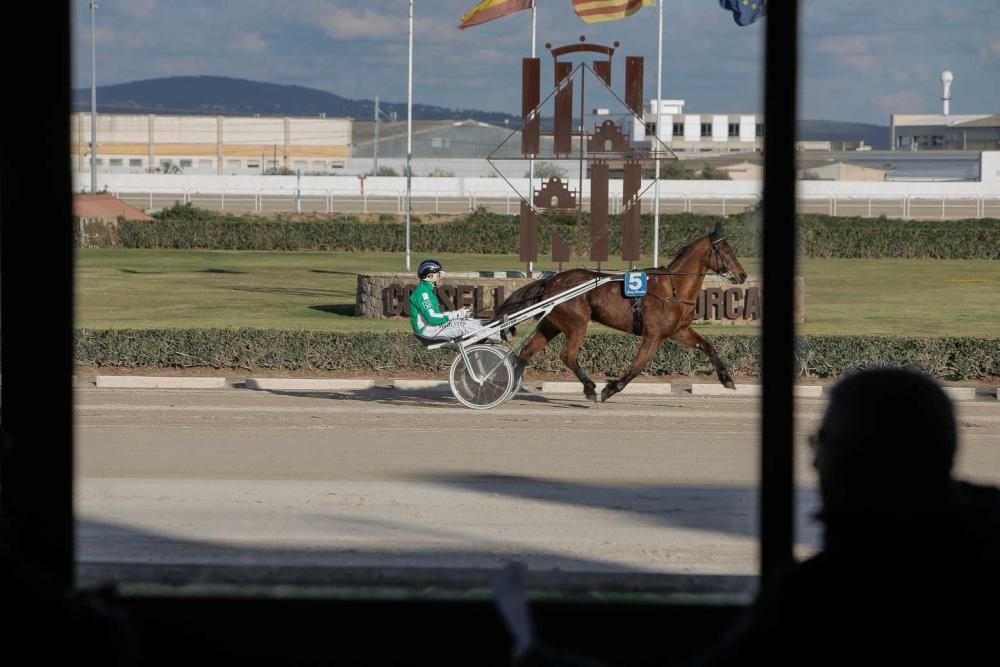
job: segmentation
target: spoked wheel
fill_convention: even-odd
[[[487,409],[497,406],[512,394],[515,384],[514,372],[505,347],[484,344],[471,346],[466,349],[464,358],[460,351],[451,365],[449,380],[453,394],[463,405],[475,409]],[[469,363],[464,362],[467,357]]]

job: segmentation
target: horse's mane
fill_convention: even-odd
[[[666,272],[671,270],[679,260],[687,254],[691,247],[706,237],[699,237],[685,245],[678,251],[673,259],[666,267],[652,267],[656,269],[664,268]]]

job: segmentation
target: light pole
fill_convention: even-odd
[[[406,168],[406,246],[405,269],[409,274],[411,263],[411,208],[412,174],[411,162],[412,158],[412,107],[413,85],[413,33],[414,11],[414,0],[409,0],[409,42],[407,116],[407,145]]]
[[[657,74],[656,127],[651,145],[655,150],[656,157],[655,166],[654,209],[653,260],[653,267],[658,266],[660,222],[660,151],[658,146],[662,132],[661,124],[662,120],[662,72],[663,50],[663,0],[659,1],[658,29],[658,63]]]
[[[534,60],[536,56],[537,16],[537,1],[533,0],[531,8],[532,25],[531,32],[532,37],[531,52],[531,56]],[[534,159],[529,159],[529,181],[528,196],[529,200],[533,200],[534,166]],[[528,278],[532,277],[534,272],[533,262],[528,262]],[[522,123],[521,133],[525,131]],[[582,191],[580,195],[582,202]]]
[[[378,156],[380,136],[379,98],[376,94],[374,102],[374,137],[373,160],[373,176],[378,176]]]
[[[91,182],[91,193],[97,193],[97,180],[96,163],[97,141],[96,100],[96,44],[95,33],[97,2],[90,2],[91,16],[91,136],[90,147],[91,151],[90,160]]]
[[[374,145],[373,154],[374,162],[372,176],[378,176],[378,160],[380,137],[380,125],[382,117],[393,123],[396,119],[396,114],[394,111],[391,116],[380,110],[379,101],[379,96],[376,95],[374,100],[375,106],[374,123]]]

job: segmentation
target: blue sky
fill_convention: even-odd
[[[347,97],[406,102],[408,0],[102,0],[97,11],[98,85],[177,75],[217,75],[313,87]],[[1000,113],[1000,5],[994,0],[801,0],[800,118],[888,124],[889,113],[940,113],[941,70],[954,72],[951,113]],[[530,12],[523,12],[462,31],[456,29],[459,18],[479,0],[415,0],[414,102],[442,106],[519,113],[520,59],[531,54]],[[761,112],[763,21],[741,29],[715,0],[665,0],[663,98],[686,100],[689,113]],[[585,25],[573,15],[570,0],[538,0],[538,48],[547,78],[546,41],[559,46],[584,36],[596,43],[621,42],[615,77],[624,69],[619,54],[646,56],[645,98],[656,96],[657,12],[648,8],[623,21]],[[90,12],[87,0],[74,0],[74,88],[90,86]]]

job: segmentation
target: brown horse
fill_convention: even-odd
[[[644,269],[648,277],[648,294],[639,301],[624,297],[622,284],[616,281],[605,284],[554,308],[520,350],[515,370],[519,378],[533,356],[544,349],[549,342],[560,333],[566,334],[560,357],[582,383],[586,397],[596,402],[596,384],[584,373],[576,359],[591,320],[619,330],[642,336],[639,350],[628,371],[619,380],[609,380],[601,393],[602,402],[619,392],[640,373],[664,340],[670,339],[702,351],[709,357],[722,384],[728,388],[735,388],[731,375],[712,344],[691,328],[697,300],[707,271],[717,272],[738,285],[746,281],[746,273],[725,238],[721,222],[712,233],[687,245],[667,267]],[[515,291],[496,311],[494,321],[586,281],[606,274],[575,268],[529,284]]]

